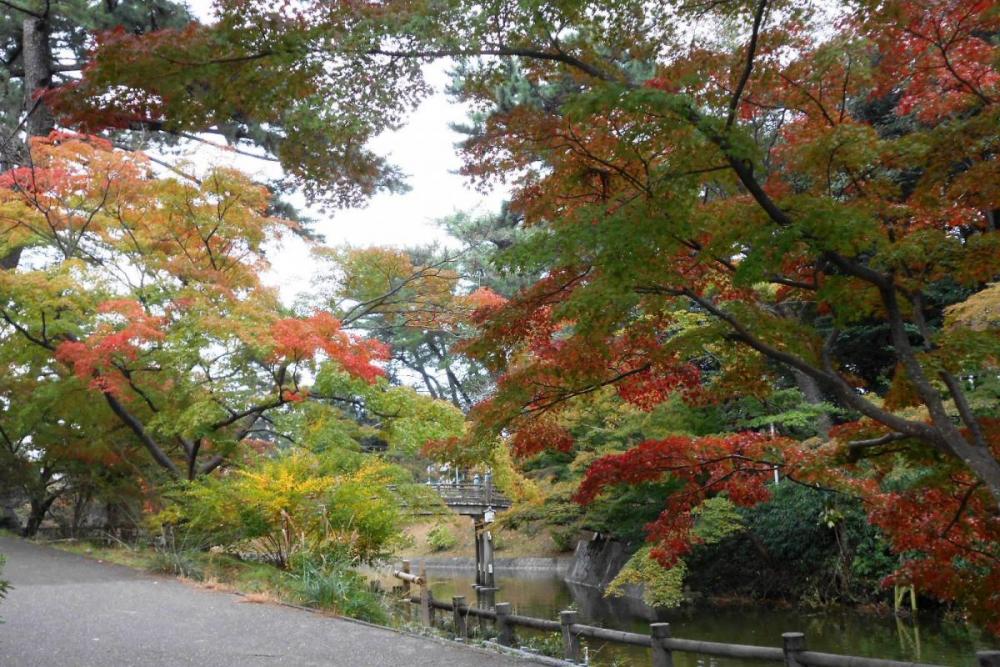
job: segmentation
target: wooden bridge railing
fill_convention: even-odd
[[[819,652],[807,650],[805,634],[798,632],[783,633],[781,648],[675,638],[671,635],[669,623],[652,623],[649,634],[626,632],[577,623],[578,613],[572,610],[561,611],[559,620],[542,619],[514,614],[510,603],[497,603],[494,610],[471,607],[466,604],[464,596],[454,596],[451,602],[433,600],[423,566],[419,576],[409,573],[409,563],[404,561],[404,569],[393,574],[403,581],[407,601],[420,605],[422,623],[434,626],[435,610],[451,612],[456,638],[466,639],[470,636],[468,617],[494,622],[499,645],[517,647],[516,626],[547,632],[561,633],[564,658],[568,663],[578,664],[581,658],[581,637],[603,641],[651,648],[651,667],[673,667],[673,652],[681,652],[720,657],[780,663],[788,667],[942,667],[938,665]],[[977,667],[1000,667],[1000,651],[981,651],[976,654]],[[419,596],[409,596],[411,584],[419,586]]]
[[[442,498],[449,506],[462,505],[492,506],[496,509],[505,509],[511,507],[511,501],[493,487],[491,483],[474,484],[470,483],[460,483],[456,484],[444,483],[430,485]]]

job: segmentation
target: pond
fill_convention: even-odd
[[[678,610],[653,610],[634,598],[606,600],[596,588],[567,583],[555,571],[498,571],[496,601],[510,602],[516,614],[557,620],[559,611],[572,608],[579,612],[580,623],[648,634],[650,622],[670,622],[673,636],[693,639],[780,647],[782,633],[796,631],[805,633],[809,649],[813,650],[954,666],[974,665],[976,650],[1000,648],[999,644],[962,625],[926,618],[915,621],[862,613],[855,610],[819,611],[815,612],[763,607],[695,607]],[[435,599],[450,601],[453,595],[464,595],[471,604],[476,600],[471,569],[428,569],[428,576]],[[650,665],[649,650],[591,641],[587,648],[591,663],[597,665]],[[675,667],[751,667],[762,663],[675,653]],[[518,636],[523,642],[541,644],[544,638],[518,627]],[[547,644],[554,649],[556,634],[550,632]]]

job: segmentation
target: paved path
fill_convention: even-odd
[[[498,667],[533,664],[477,649],[407,635],[277,605],[245,603],[240,596],[200,589],[165,577],[158,577],[0,535],[0,552],[9,559],[3,575],[15,587],[0,605],[0,666],[5,667],[67,666],[78,667],[201,665],[216,667],[270,665],[428,667],[433,665]]]

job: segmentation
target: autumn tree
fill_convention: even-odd
[[[722,492],[738,503],[754,503],[768,495],[763,482],[777,465],[790,475],[861,493],[899,551],[918,554],[898,573],[944,599],[958,599],[985,618],[996,618],[997,562],[1000,453],[991,394],[997,371],[997,332],[989,317],[946,316],[946,306],[973,313],[1000,272],[997,213],[998,8],[989,0],[856,0],[838,13],[823,3],[800,0],[738,0],[710,3],[453,3],[445,7],[303,3],[287,10],[235,0],[218,3],[225,20],[189,32],[111,42],[76,92],[86,102],[66,109],[83,114],[98,98],[132,114],[135,104],[181,105],[180,88],[207,81],[205,110],[228,108],[233,94],[202,75],[233,63],[254,62],[260,77],[302,65],[267,103],[290,103],[295,80],[319,87],[349,62],[382,92],[393,74],[402,97],[418,92],[415,63],[441,56],[464,58],[460,95],[477,106],[478,134],[464,146],[470,175],[511,181],[515,208],[538,233],[512,256],[511,266],[545,275],[508,304],[482,311],[483,340],[470,351],[501,377],[498,396],[479,409],[481,424],[512,430],[519,450],[569,446],[554,417],[573,398],[609,384],[640,406],[679,394],[691,401],[720,400],[741,393],[767,394],[775,374],[791,377],[814,398],[838,404],[850,420],[829,432],[835,445],[816,452],[757,432],[652,441],[595,466],[579,497],[585,501],[608,485],[673,474],[690,487],[650,531],[667,563],[690,543],[690,512],[700,500]],[[165,60],[175,62],[169,89],[145,76]],[[861,367],[854,358],[862,339],[878,342],[877,354]],[[146,96],[112,95],[120,80]],[[900,465],[925,471],[900,482]]]
[[[322,268],[316,277],[310,301],[336,312],[344,324],[388,345],[393,352],[387,370],[394,381],[415,383],[430,397],[447,400],[465,412],[489,394],[495,379],[484,367],[458,353],[462,343],[473,336],[472,315],[478,308],[514,294],[521,287],[530,283],[530,277],[516,276],[501,270],[494,260],[523,234],[517,218],[504,207],[498,214],[475,217],[460,213],[439,222],[457,244],[444,247],[433,245],[399,250],[383,248],[322,248],[316,251]]]
[[[395,169],[363,148],[365,139],[398,121],[398,115],[387,112],[391,102],[401,109],[407,106],[407,97],[394,97],[385,103],[385,112],[362,117],[347,110],[352,98],[373,93],[369,83],[341,96],[342,103],[336,115],[325,114],[317,96],[331,95],[332,87],[308,92],[304,77],[320,74],[315,67],[295,77],[285,72],[267,81],[255,76],[252,63],[234,63],[201,72],[198,83],[186,82],[173,91],[164,91],[164,98],[183,104],[163,105],[135,100],[131,111],[111,110],[101,102],[85,111],[81,105],[71,117],[83,129],[98,127],[115,146],[128,150],[157,149],[167,166],[173,162],[172,153],[189,146],[209,146],[220,151],[283,165],[286,177],[269,184],[273,209],[294,220],[299,214],[281,196],[292,188],[305,188],[327,203],[357,203],[376,190],[402,187]],[[197,58],[197,49],[183,43],[199,30],[186,4],[167,0],[114,0],[92,3],[69,0],[26,0],[0,4],[0,131],[0,171],[30,163],[30,137],[44,137],[59,126],[56,116],[65,108],[67,96],[82,101],[86,95],[77,94],[83,72],[90,72],[89,83],[99,69],[95,60],[115,43],[126,57],[145,35],[186,35],[175,40],[190,58]],[[200,109],[191,94],[195,89],[255,90],[261,104],[254,109],[235,98],[211,110]],[[270,90],[299,100],[294,110],[288,105],[273,105],[259,97],[259,92]],[[142,75],[148,80],[167,80],[159,54],[152,70]],[[20,257],[18,248],[0,257],[0,268],[16,267]],[[116,78],[113,85],[117,94],[128,90],[128,83]],[[311,230],[301,226],[294,231],[307,237]],[[175,66],[186,67],[183,58]],[[118,76],[129,69],[120,66]],[[131,94],[141,95],[136,86]],[[133,55],[142,56],[142,48]]]
[[[94,401],[91,393],[78,382],[68,381],[53,368],[48,352],[26,340],[10,337],[0,344],[0,459],[0,489],[17,493],[27,501],[30,510],[21,531],[28,536],[33,536],[54,504],[58,502],[70,508],[68,526],[72,531],[77,528],[90,501],[106,500],[113,505],[139,496],[135,470],[128,465],[137,460],[134,442],[106,409]]]
[[[349,48],[343,38],[370,40],[376,25],[367,25],[364,16],[326,16],[333,23],[339,23],[340,38],[334,39],[325,22],[304,9],[276,8],[267,2],[247,4],[236,2],[214,6],[219,19],[211,25],[175,21],[152,32],[136,30],[126,21],[107,21],[90,35],[85,77],[51,89],[40,99],[66,123],[84,131],[116,135],[122,131],[144,132],[205,142],[205,135],[215,135],[223,147],[256,155],[280,163],[285,173],[285,186],[301,188],[309,196],[331,204],[356,205],[378,190],[398,190],[404,187],[399,170],[365,146],[366,140],[398,124],[423,91],[418,63],[404,59],[381,59]],[[302,40],[311,40],[328,55],[319,57],[302,47]]]
[[[261,286],[259,273],[266,265],[259,249],[268,236],[288,230],[289,223],[266,216],[267,193],[237,172],[216,169],[198,182],[156,177],[142,155],[116,150],[102,140],[56,134],[33,143],[33,166],[7,172],[0,195],[4,248],[24,248],[25,266],[0,273],[1,341],[7,351],[17,345],[31,355],[8,367],[11,381],[30,382],[33,372],[43,373],[68,391],[83,389],[104,403],[111,416],[168,476],[191,478],[211,472],[233,458],[249,443],[296,437],[280,427],[297,405],[310,399],[310,379],[329,377],[327,385],[350,392],[374,385],[384,373],[377,363],[386,355],[383,345],[347,334],[332,315],[323,311],[297,317],[284,311],[273,290]],[[359,401],[357,394],[328,395],[309,410],[312,420],[320,419],[316,411]],[[57,425],[70,429],[80,421],[63,413]],[[35,427],[31,440],[40,445],[46,433]]]
[[[2,90],[0,105],[0,127],[4,135],[0,149],[0,171],[23,164],[29,159],[28,145],[30,137],[47,136],[56,125],[51,106],[44,97],[47,90],[74,80],[87,64],[94,32],[120,26],[131,33],[138,34],[172,26],[182,26],[191,19],[185,6],[166,0],[127,0],[123,2],[83,3],[65,0],[45,1],[27,0],[23,2],[8,2],[0,5],[0,83]],[[0,268],[16,267],[19,259],[18,249],[0,257]],[[133,144],[140,137],[134,136],[120,139]]]

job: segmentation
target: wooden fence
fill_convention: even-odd
[[[561,611],[559,620],[542,619],[514,614],[510,603],[497,603],[493,610],[469,606],[463,596],[454,596],[451,602],[434,600],[427,581],[425,568],[421,566],[420,574],[411,573],[409,561],[404,561],[402,569],[394,572],[394,576],[402,580],[407,602],[419,605],[421,622],[429,626],[435,625],[435,611],[451,612],[453,630],[457,638],[465,639],[470,636],[469,617],[477,619],[481,626],[488,621],[494,623],[498,644],[515,648],[518,644],[515,628],[520,627],[561,634],[564,660],[579,664],[582,655],[581,642],[582,638],[649,648],[652,667],[673,667],[673,654],[677,652],[746,660],[756,660],[782,664],[786,667],[942,667],[938,665],[819,652],[807,650],[805,634],[798,632],[783,633],[781,648],[675,638],[671,635],[669,623],[652,623],[649,635],[609,629],[578,623],[578,612],[571,610]],[[977,667],[1000,667],[1000,651],[981,651],[976,654]],[[419,595],[411,596],[413,585],[419,589]]]

